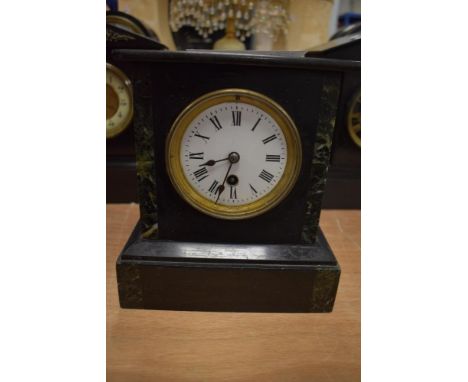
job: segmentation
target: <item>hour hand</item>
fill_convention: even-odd
[[[223,158],[225,159],[215,160],[208,160],[208,161],[204,163],[199,165],[200,167],[203,166],[212,166],[216,164],[218,162],[225,161],[229,159],[230,158]]]
[[[199,165],[200,167],[203,166],[212,166],[217,162],[214,160],[208,160],[208,161],[204,163]]]

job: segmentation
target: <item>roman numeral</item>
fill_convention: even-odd
[[[194,136],[198,137],[205,141],[206,142],[210,139],[209,137],[202,135],[198,133],[195,133]]]
[[[259,177],[269,183],[271,182],[271,181],[274,177],[275,176],[271,174],[267,171],[265,170],[261,170],[263,171],[259,174]]]
[[[208,190],[208,191],[212,193],[215,192],[216,188],[218,184],[218,181],[214,180],[212,184]]]
[[[235,186],[230,186],[230,198],[233,199],[237,199],[237,195],[236,188]]]
[[[261,120],[261,118],[259,118],[254,125],[251,130],[252,131],[254,131]]]
[[[280,162],[280,155],[274,155],[266,154],[266,161],[269,162]]]
[[[189,158],[192,159],[199,159],[203,160],[204,156],[204,153],[202,152],[198,153],[189,153]]]
[[[240,126],[241,124],[241,111],[232,111],[233,125],[234,126]]]
[[[210,118],[209,118],[212,123],[217,130],[223,129],[222,128],[222,127],[217,117],[218,116],[214,116]]]
[[[257,190],[250,184],[249,185],[252,191],[256,194],[258,194]]]
[[[276,135],[272,135],[262,140],[263,143],[266,144],[269,142],[270,142],[276,139],[277,137]]]
[[[199,182],[208,177],[208,172],[206,168],[207,167],[204,167],[194,172],[193,174],[197,179]]]

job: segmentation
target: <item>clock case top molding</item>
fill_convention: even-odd
[[[115,61],[126,65],[130,73],[134,87],[134,122],[137,162],[137,170],[142,229],[146,237],[167,240],[183,240],[201,242],[282,244],[314,241],[317,232],[323,192],[325,185],[343,71],[359,70],[360,62],[326,59],[306,58],[303,52],[252,52],[240,53],[205,51],[165,51],[120,49],[113,51],[112,56]],[[199,212],[185,202],[175,191],[166,172],[165,151],[166,138],[175,119],[194,99],[211,92],[230,88],[243,88],[263,94],[281,105],[294,121],[301,137],[303,154],[302,167],[298,180],[291,192],[277,207],[257,217],[236,221],[222,221]]]

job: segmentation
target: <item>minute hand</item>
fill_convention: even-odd
[[[232,162],[231,162],[228,169],[222,184],[218,187],[217,192],[218,192],[218,196],[215,203],[217,203],[220,197],[220,196],[225,189],[224,183],[225,183],[230,171],[233,164]]]

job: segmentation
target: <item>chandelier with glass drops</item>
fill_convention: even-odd
[[[170,7],[170,24],[172,31],[176,32],[184,26],[189,26],[195,28],[199,35],[206,38],[216,31],[225,29],[228,22],[233,23],[236,31],[236,36],[242,41],[253,34],[258,33],[262,33],[267,35],[274,40],[281,34],[287,35],[289,20],[289,16],[287,11],[289,0],[172,0]]]

